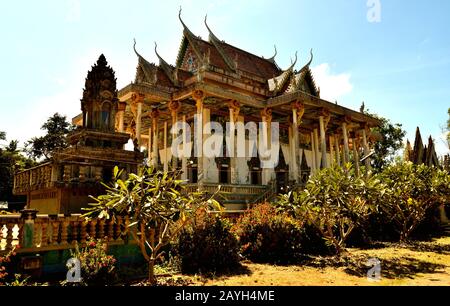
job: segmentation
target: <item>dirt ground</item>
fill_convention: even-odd
[[[366,250],[358,249],[349,249],[347,254],[340,258],[317,258],[301,265],[289,266],[278,266],[245,262],[239,275],[213,277],[206,278],[200,277],[194,277],[190,279],[195,285],[218,286],[345,286],[387,286],[391,285],[404,286],[450,286],[450,237],[437,238],[430,242],[416,242],[411,245],[385,244],[378,247]],[[368,280],[367,273],[371,267],[367,265],[367,261],[374,258],[380,260],[380,281]]]

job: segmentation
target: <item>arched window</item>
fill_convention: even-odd
[[[106,102],[102,104],[101,119],[101,127],[106,129],[109,128],[110,119],[111,105],[110,103]]]

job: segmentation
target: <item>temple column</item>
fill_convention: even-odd
[[[347,122],[343,122],[342,125],[343,139],[344,143],[344,147],[343,162],[344,164],[349,162],[349,144],[347,126]]]
[[[177,135],[174,129],[173,129],[178,121],[178,113],[181,107],[180,103],[176,101],[171,101],[169,104],[169,109],[171,114],[172,122],[172,142],[174,142],[174,141],[177,136]],[[172,156],[172,166],[173,170],[176,170],[178,165],[178,159],[174,153]]]
[[[319,144],[318,129],[314,129],[313,133],[314,137],[314,141],[315,149],[314,147],[315,153],[315,159],[316,167],[315,165],[316,170],[320,170],[321,168],[321,155],[319,149]]]
[[[164,140],[163,138],[164,146],[164,167],[163,165],[164,172],[168,172],[169,166],[168,156],[167,143],[167,137],[168,123],[166,120],[164,123]]]
[[[324,120],[324,116],[319,116],[320,136],[321,148],[321,152],[322,168],[328,168],[327,151],[326,142],[325,125]]]
[[[336,163],[334,151],[334,134],[331,136],[329,136],[329,140],[330,156],[330,165],[328,166],[334,166]]]
[[[158,168],[158,159],[159,151],[158,153],[159,131],[158,126],[159,112],[157,109],[153,109],[151,113],[152,125],[153,136],[152,151],[152,164],[154,168]]]
[[[357,176],[361,175],[360,174],[359,159],[358,147],[359,147],[356,133],[352,133],[352,141],[353,155],[355,170]]]
[[[364,127],[364,129],[362,129],[362,137],[364,152],[365,156],[369,155],[370,153],[370,149],[367,140],[367,132],[366,134],[367,127]],[[366,170],[367,172],[371,171],[371,167],[370,158],[366,158],[365,160],[365,164]]]
[[[261,111],[261,116],[263,124],[265,127],[262,132],[263,132],[263,140],[267,145],[266,149],[269,150],[271,149],[271,128],[272,114],[272,110],[270,109],[265,108],[265,109]],[[262,171],[262,184],[264,185],[268,185],[270,181],[274,179],[274,168],[263,168]]]
[[[144,100],[144,95],[142,94],[133,94],[132,99],[133,102],[136,106],[136,121],[135,119],[136,127],[136,137],[138,145],[139,150],[142,143],[141,140],[141,131],[142,123],[141,119],[142,115],[142,108]]]
[[[147,145],[148,154],[148,158],[147,165],[150,166],[152,165],[152,161],[151,163],[152,157],[152,129],[150,126],[149,130],[148,147]]]
[[[205,95],[202,91],[197,90],[192,93],[192,96],[196,103],[197,113],[197,125],[195,128],[196,137],[194,137],[195,141],[194,146],[194,150],[197,154],[197,162],[198,184],[198,188],[200,192],[203,188],[204,176],[204,170],[203,147],[203,129],[204,125],[203,120],[203,103]]]
[[[124,132],[124,117],[126,106],[126,102],[119,102],[118,105],[118,131],[122,133]]]
[[[238,122],[238,118],[240,110],[240,104],[235,100],[229,102],[228,106],[229,106],[230,133],[229,138],[230,136],[230,166],[231,184],[237,184],[239,180],[239,167],[237,166],[238,162],[237,158],[236,141],[236,128],[235,124]]]
[[[299,147],[299,139],[298,132],[299,134],[298,128],[304,114],[305,108],[303,104],[299,102],[297,102],[292,105],[292,136],[293,144],[291,163],[292,161],[292,169],[290,166],[290,172],[293,171],[292,177],[295,181],[299,181],[299,165],[300,165],[298,153]]]
[[[336,160],[336,164],[339,166],[341,166],[340,149],[340,138],[339,134],[335,134],[334,144],[336,153],[335,151],[336,157],[335,155]]]
[[[311,132],[310,134],[310,138],[312,157],[311,170],[311,174],[314,174],[316,171],[316,154],[314,136],[314,132]]]
[[[186,130],[183,129],[183,146],[182,165],[182,171],[181,178],[182,180],[186,180],[188,179],[187,166],[187,156],[189,155],[187,151],[186,153],[188,146],[188,142]],[[183,121],[183,123],[187,123],[186,119],[186,115],[183,115],[182,119]]]
[[[289,171],[289,179],[291,180],[295,180],[296,178],[296,173],[294,163],[295,162],[294,155],[294,148],[293,129],[293,124],[291,123],[288,129],[289,149],[290,154]]]

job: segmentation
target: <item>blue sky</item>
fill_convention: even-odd
[[[204,15],[208,13],[208,23],[217,36],[229,43],[256,54],[269,57],[273,54],[273,44],[278,46],[277,62],[282,67],[287,67],[295,52],[299,52],[298,68],[308,60],[310,47],[314,50],[313,72],[324,97],[345,106],[358,110],[363,100],[368,109],[403,125],[412,141],[416,126],[420,126],[424,138],[432,135],[441,154],[448,152],[442,131],[448,117],[447,110],[450,106],[450,0],[419,1],[415,0],[381,0],[381,22],[369,22],[367,0],[258,0],[236,1],[219,0],[113,1],[56,0],[26,1],[5,1],[1,4],[2,16],[0,23],[2,46],[0,50],[0,88],[3,96],[0,102],[0,131],[6,131],[9,139],[25,140],[41,134],[40,127],[49,116],[57,111],[71,118],[79,113],[81,95],[86,73],[102,52],[116,71],[119,86],[124,86],[134,79],[137,60],[132,48],[133,37],[137,39],[139,52],[151,61],[157,61],[153,51],[154,41],[158,42],[159,53],[170,63],[174,63],[181,39],[182,27],[178,20],[179,5],[183,7],[183,19],[194,33],[207,39],[207,31],[203,24]]]

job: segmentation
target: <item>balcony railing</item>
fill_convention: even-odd
[[[34,168],[33,168],[17,173],[14,178],[14,193],[18,194],[41,189],[50,188],[52,187],[52,165],[49,163],[47,163]]]

